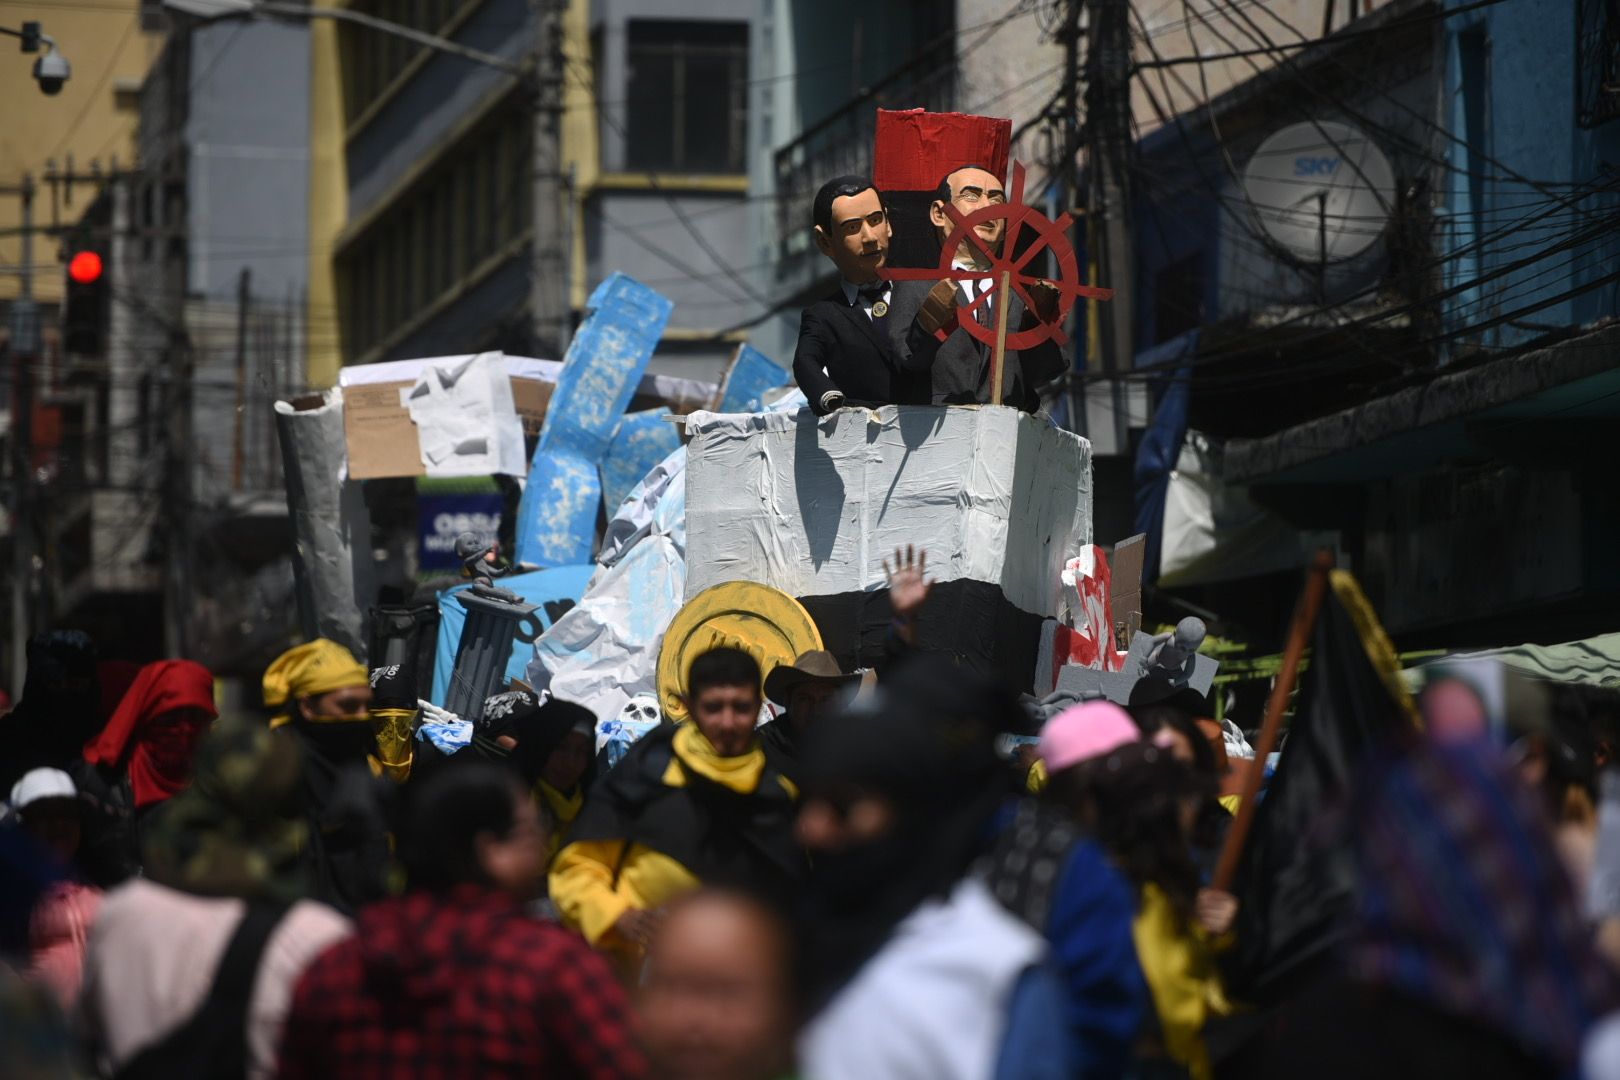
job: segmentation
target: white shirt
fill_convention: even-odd
[[[958,279],[957,284],[967,302],[971,303],[981,294],[988,291],[992,288],[993,282],[990,276],[973,280]],[[952,261],[953,269],[961,271],[974,271],[979,268],[971,261],[959,258]],[[994,296],[982,306],[987,312],[994,301]]]
[[[227,946],[247,908],[242,899],[194,896],[137,877],[106,895],[90,934],[80,1008],[105,1074],[111,1074],[191,1018],[205,1000]],[[351,921],[324,905],[302,900],[288,910],[269,937],[255,977],[246,1017],[248,1077],[261,1080],[274,1076],[281,1032],[296,982],[316,956],[352,933]]]
[[[872,308],[875,301],[869,302],[867,298],[860,294],[860,286],[845,280],[841,280],[842,289],[847,303],[851,306],[859,306],[865,312],[869,319],[872,318]],[[892,283],[883,281],[883,290],[879,298],[886,304],[891,302]]]
[[[807,1080],[988,1080],[993,1074],[1007,1020],[1007,1007],[1017,980],[1046,954],[1046,942],[1034,931],[1003,909],[980,880],[971,876],[958,884],[946,899],[924,903],[897,926],[887,943],[802,1031],[799,1042],[800,1074]]]

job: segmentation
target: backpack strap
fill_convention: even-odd
[[[216,969],[211,988],[194,1015],[167,1036],[138,1053],[116,1073],[118,1080],[143,1080],[147,1077],[170,1077],[184,1074],[229,1080],[246,1076],[248,1065],[246,1026],[253,987],[268,940],[287,912],[287,908],[250,903],[231,936]]]

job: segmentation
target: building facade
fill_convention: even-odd
[[[366,27],[346,25],[315,28],[315,114],[312,121],[310,381],[330,385],[342,364],[493,349],[536,355],[531,319],[535,100],[531,78],[417,46]],[[714,380],[742,334],[732,328],[752,310],[740,216],[744,205],[750,3],[674,4],[639,0],[575,0],[561,12],[562,156],[566,185],[567,293],[576,323],[592,287],[614,270],[630,273],[674,299],[677,309],[652,365],[655,371]],[[534,10],[525,0],[483,0],[421,4],[374,0],[361,9],[522,65],[532,65],[537,36]]]
[[[307,28],[278,22],[179,23],[172,27],[141,84],[134,160],[91,189],[90,204],[63,241],[105,255],[105,323],[96,352],[64,351],[60,377],[47,391],[63,410],[53,470],[36,472],[44,588],[35,612],[36,625],[85,627],[108,655],[143,660],[176,655],[192,656],[224,675],[254,676],[284,643],[290,629],[289,533],[274,426],[273,402],[299,392],[304,383],[309,55]]]
[[[1157,367],[1155,434],[1180,444],[1177,417],[1193,432],[1214,481],[1298,532],[1332,535],[1402,647],[1455,647],[1569,640],[1610,629],[1619,576],[1601,555],[1614,507],[1598,441],[1620,410],[1620,361],[1613,322],[1620,310],[1613,219],[1620,193],[1612,166],[1620,147],[1614,82],[1620,39],[1604,5],[1528,0],[1510,6],[1399,2],[1385,6],[1141,140],[1144,185],[1137,199],[1139,336]],[[1354,258],[1324,261],[1289,253],[1268,239],[1240,177],[1262,138],[1300,121],[1353,125],[1381,149],[1395,177],[1389,206],[1353,226],[1376,231],[1375,241]],[[1185,595],[1240,622],[1262,610],[1285,609],[1297,575],[1191,582]]]

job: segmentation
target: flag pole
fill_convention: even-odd
[[[1000,406],[1003,402],[1003,377],[1008,327],[1008,307],[1011,290],[1011,271],[1003,271],[997,295],[997,330],[991,368],[991,404]]]
[[[1269,699],[1253,762],[1246,775],[1237,815],[1226,837],[1211,883],[1212,888],[1222,891],[1230,890],[1244,846],[1258,808],[1259,791],[1264,777],[1264,767],[1278,740],[1282,718],[1295,685],[1300,661],[1319,616],[1334,558],[1330,551],[1321,548],[1314,557],[1301,600],[1295,611],[1280,670]]]

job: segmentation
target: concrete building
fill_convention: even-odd
[[[0,184],[11,185],[32,174],[41,191],[35,209],[36,226],[47,227],[77,218],[78,211],[63,205],[64,189],[57,187],[54,219],[48,172],[110,170],[133,161],[139,85],[163,42],[164,20],[137,0],[110,0],[92,5],[21,1],[5,5],[0,24],[15,30],[27,21],[40,22],[42,31],[56,39],[73,68],[73,75],[56,95],[44,96],[31,72],[36,57],[18,53],[16,39],[7,37],[0,57],[0,101],[6,101],[5,138],[0,141]],[[16,297],[18,284],[20,206],[15,197],[0,197],[0,286],[0,302]],[[36,235],[34,294],[45,304],[61,300],[63,273],[49,235]]]
[[[49,597],[39,621],[90,629],[108,653],[137,659],[189,655],[225,674],[254,674],[285,640],[290,622],[287,521],[272,403],[302,389],[307,221],[309,33],[302,25],[261,21],[175,24],[141,84],[134,161],[108,181],[76,228],[83,237],[106,244],[110,298],[103,353],[65,356],[58,396],[78,407],[57,454],[62,468],[41,485]]]
[[[1186,451],[1176,417],[1192,430],[1213,484],[1269,511],[1272,521],[1299,531],[1336,536],[1342,562],[1356,571],[1401,647],[1452,647],[1570,640],[1610,629],[1620,575],[1603,555],[1613,512],[1603,439],[1620,410],[1620,369],[1613,323],[1620,310],[1613,219],[1620,202],[1610,165],[1620,151],[1620,100],[1613,91],[1619,30],[1602,5],[1536,0],[1480,8],[1403,0],[1385,7],[1141,140],[1144,184],[1137,204],[1140,361],[1162,364],[1153,439]],[[1393,167],[1395,197],[1371,247],[1352,259],[1326,263],[1284,253],[1259,230],[1240,175],[1259,142],[1282,126],[1305,119],[1352,124],[1376,142]],[[1185,595],[1240,624],[1262,625],[1289,605],[1296,574],[1223,579],[1206,564],[1204,581],[1187,583]]]
[[[535,351],[529,323],[533,109],[528,80],[359,27],[315,27],[311,171],[311,320],[308,332],[311,382],[330,385],[342,364],[499,348],[519,354]],[[742,335],[733,328],[761,305],[744,267],[745,158],[749,2],[676,4],[646,0],[574,0],[565,10],[563,156],[570,186],[568,291],[576,320],[592,287],[615,269],[631,274],[671,296],[677,307],[653,365],[655,371],[713,380]],[[415,4],[369,0],[358,7],[520,64],[532,55],[536,29],[526,0]]]

